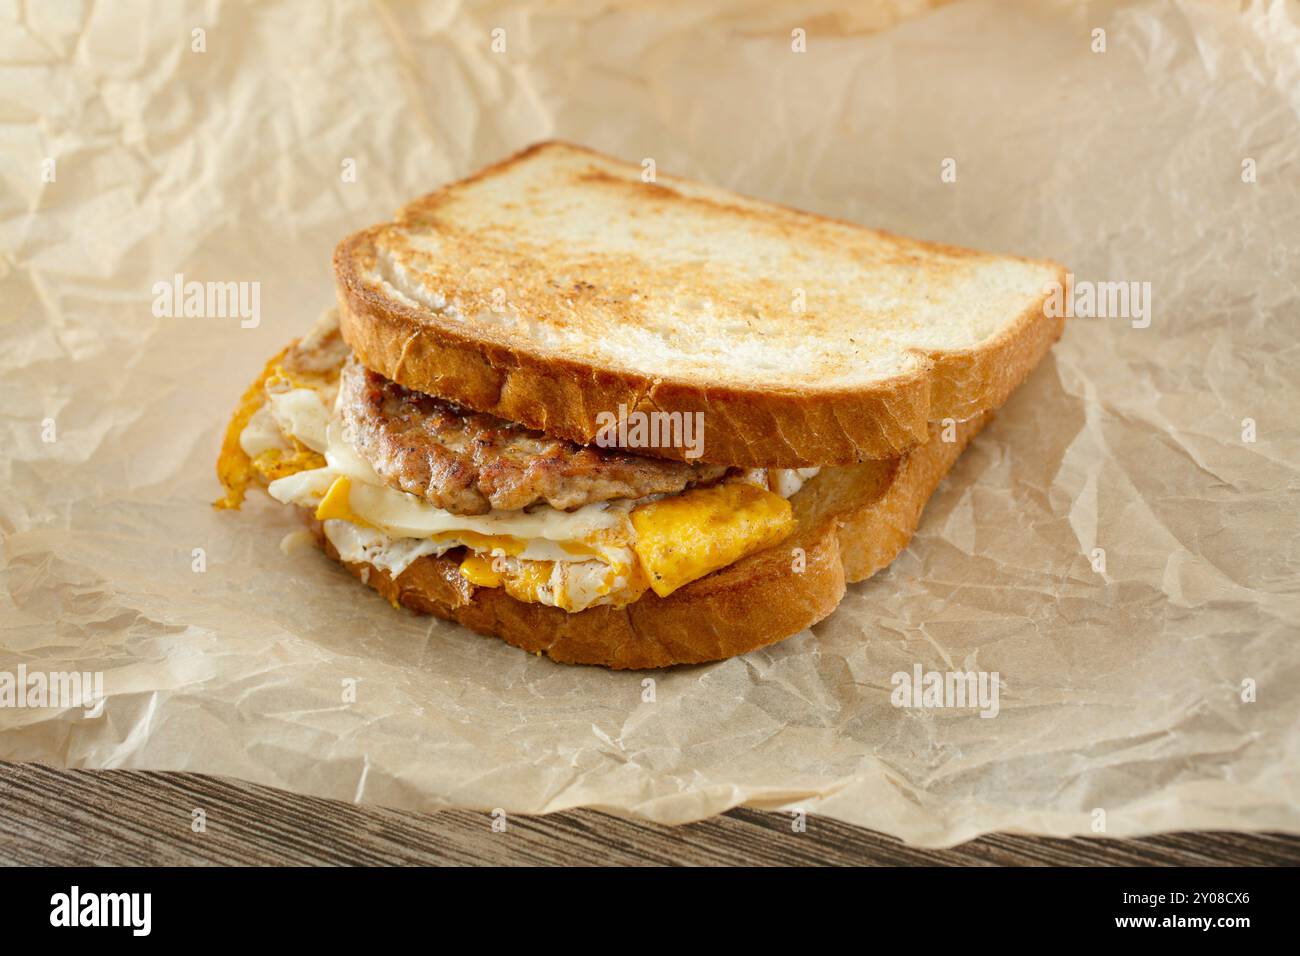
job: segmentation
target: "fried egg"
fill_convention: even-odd
[[[501,588],[518,600],[547,604],[572,612],[603,604],[622,606],[638,599],[649,588],[661,596],[786,538],[795,525],[788,497],[817,470],[761,470],[738,474],[735,480],[665,496],[593,503],[569,512],[542,505],[520,510],[467,515],[453,513],[384,483],[347,441],[342,426],[327,403],[329,391],[278,378],[273,363],[263,373],[261,402],[249,390],[236,414],[219,467],[236,476],[261,475],[275,500],[311,509],[343,561],[375,566],[396,578],[416,560],[464,548],[459,572],[475,587]]]

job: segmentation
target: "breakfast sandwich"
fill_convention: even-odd
[[[638,669],[723,659],[788,637],[832,613],[850,584],[886,566],[910,539],[929,495],[969,441],[1060,336],[1063,319],[1046,316],[1043,303],[1064,274],[1057,265],[912,240],[757,201],[555,142],[540,144],[403,208],[394,221],[347,237],[334,254],[338,306],[267,364],[232,416],[218,462],[223,508],[238,508],[250,484],[261,485],[277,501],[300,508],[326,552],[395,605],[445,618],[558,661]]]

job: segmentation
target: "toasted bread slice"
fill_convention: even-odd
[[[777,642],[825,618],[839,605],[847,583],[863,580],[889,564],[910,540],[928,498],[966,445],[991,417],[988,412],[952,429],[953,442],[942,441],[941,429],[902,458],[824,470],[791,499],[797,524],[788,540],[689,584],[664,599],[651,592],[622,609],[601,606],[574,613],[541,604],[521,602],[498,588],[475,588],[462,577],[455,558],[426,556],[417,560],[395,579],[374,565],[344,562],[348,569],[394,604],[447,619],[559,662],[601,665],[617,669],[643,669],[724,659]],[[337,560],[338,554],[311,518],[326,553]]]
[[[354,234],[337,248],[334,261],[344,337],[368,367],[406,386],[581,443],[592,444],[602,424],[621,411],[703,413],[703,461],[750,467],[805,467],[896,457],[926,439],[928,423],[950,418],[961,422],[1000,405],[1061,334],[1063,319],[1044,317],[1048,284],[1065,280],[1061,266],[917,241],[785,208],[667,175],[643,182],[643,168],[562,142],[538,145],[402,208],[395,222]],[[683,460],[700,451],[678,442],[637,447],[638,452]]]

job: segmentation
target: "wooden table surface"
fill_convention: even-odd
[[[415,814],[300,796],[227,779],[188,774],[115,771],[59,771],[36,765],[0,765],[0,865],[305,865],[460,864],[664,865],[948,864],[969,865],[1293,865],[1300,862],[1300,837],[1268,834],[1182,833],[1137,840],[1049,839],[998,834],[945,850],[917,850],[883,834],[812,816],[804,833],[793,833],[789,814],[739,809],[707,821],[674,828],[630,821],[591,811],[573,811],[542,817],[510,817],[505,832],[494,832],[489,815],[467,811]],[[205,813],[205,832],[195,833],[192,824],[195,808]]]

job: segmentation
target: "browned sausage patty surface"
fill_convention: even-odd
[[[340,382],[340,414],[354,448],[385,482],[457,514],[483,514],[493,509],[512,510],[543,502],[567,511],[594,502],[678,492],[690,486],[718,480],[727,470],[725,466],[651,459],[617,449],[583,447],[406,388],[368,370],[351,355],[343,367]]]

